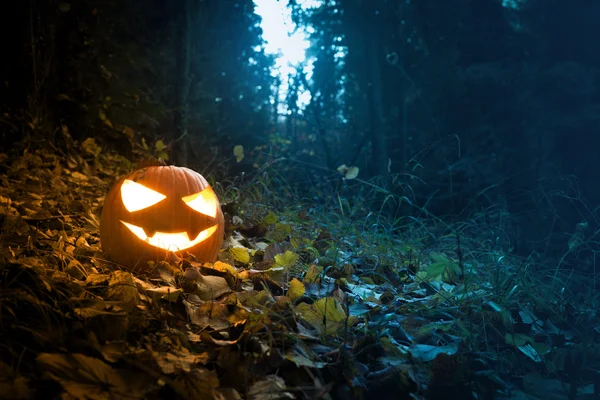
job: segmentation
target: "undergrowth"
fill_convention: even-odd
[[[2,389],[24,399],[46,392],[77,397],[90,390],[93,398],[145,397],[220,398],[268,398],[274,391],[284,398],[392,398],[511,398],[514,393],[558,381],[570,399],[586,392],[596,378],[597,326],[595,285],[584,272],[564,267],[574,259],[554,260],[535,253],[524,256],[512,253],[511,232],[506,229],[508,213],[499,206],[474,213],[470,219],[433,215],[416,202],[408,185],[384,188],[334,172],[312,176],[307,182],[322,181],[313,187],[289,182],[273,162],[230,180],[213,181],[226,217],[226,239],[218,263],[199,263],[182,253],[179,259],[158,264],[150,276],[137,276],[110,263],[101,254],[97,219],[110,184],[134,166],[123,157],[89,139],[84,142],[68,141],[64,152],[27,142],[26,150],[0,157],[3,174],[0,201],[3,229],[0,239],[0,318]],[[594,249],[595,241],[579,233],[577,245],[571,244],[568,252],[586,260],[580,250]]]

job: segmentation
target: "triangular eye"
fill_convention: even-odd
[[[206,189],[198,193],[188,196],[183,197],[182,199],[186,204],[188,206],[194,210],[205,215],[215,218],[217,214],[217,199],[215,194],[211,188],[206,188]]]
[[[126,179],[121,186],[121,195],[122,201],[126,209],[130,212],[138,211],[151,206],[161,201],[166,198],[166,196],[131,180]]]

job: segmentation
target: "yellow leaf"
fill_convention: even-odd
[[[303,296],[305,292],[305,289],[304,284],[295,278],[290,281],[288,292],[287,294],[290,299],[292,302]]]
[[[286,268],[284,267],[278,266],[274,266],[270,268],[264,271],[264,272],[268,274],[273,281],[282,282],[284,279],[284,275],[286,272]]]
[[[281,223],[277,223],[275,226],[275,230],[282,233],[291,234],[292,230],[291,229],[291,225],[289,224]]]
[[[129,139],[133,139],[134,135],[134,132],[132,128],[127,126],[124,126],[122,130],[122,131]]]
[[[61,93],[57,96],[57,99],[60,101],[73,101],[67,94]]]
[[[320,273],[318,269],[315,265],[311,265],[305,275],[303,279],[304,284],[305,283],[316,283],[320,282]]]
[[[218,271],[225,272],[227,272],[235,276],[237,276],[238,273],[236,269],[231,265],[227,263],[219,261],[218,261],[214,263],[212,268]]]
[[[101,121],[103,121],[103,123],[111,128],[113,128],[113,125],[111,121],[107,118],[105,113],[104,110],[100,109],[98,109],[98,115]]]
[[[298,254],[295,253],[289,250],[288,250],[284,253],[275,255],[274,259],[276,265],[284,267],[288,267],[292,266],[297,262],[299,258]]]
[[[90,137],[90,138],[85,139],[81,144],[81,146],[85,153],[92,155],[96,157],[98,156],[101,151],[100,147],[95,140],[95,139]]]
[[[256,292],[247,292],[247,297],[241,301],[245,306],[252,307],[256,307],[264,305],[268,302],[274,301],[273,297],[272,297],[271,293],[265,290],[263,290]]]
[[[242,145],[236,145],[233,150],[234,155],[236,158],[236,160],[238,163],[242,161],[244,157],[244,149]]]
[[[275,213],[271,212],[263,219],[263,222],[267,225],[271,225],[277,222],[278,221],[278,217]]]
[[[296,311],[300,314],[301,318],[303,319],[315,328],[321,333],[330,334],[334,334],[340,331],[345,325],[347,318],[346,314],[341,304],[334,297],[326,297],[318,300],[309,306],[307,303],[301,303],[296,307]]]
[[[155,142],[155,148],[157,152],[161,152],[167,148],[167,147],[162,139],[160,139]]]
[[[236,261],[240,262],[244,264],[248,264],[250,260],[250,256],[248,252],[248,249],[244,247],[234,247],[229,249],[230,253]]]
[[[345,179],[349,180],[354,179],[358,176],[359,172],[359,168],[354,166],[348,168],[345,173]]]
[[[303,242],[301,238],[293,237],[291,238],[290,239],[290,243],[294,249],[296,249],[303,244]]]

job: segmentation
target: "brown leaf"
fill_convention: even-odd
[[[219,380],[215,371],[211,371],[205,368],[196,368],[190,372],[190,373],[176,378],[176,384],[181,388],[182,394],[187,399],[196,399],[200,400],[216,398],[216,392],[220,385]]]
[[[118,301],[122,303],[121,305],[125,310],[129,311],[135,308],[139,303],[139,294],[135,282],[131,273],[123,271],[114,271],[109,278],[109,286],[107,292],[107,300]]]
[[[152,298],[156,301],[160,299],[165,300],[172,302],[177,302],[179,297],[183,290],[168,286],[161,286],[163,287],[152,288],[146,289],[145,292]]]
[[[240,307],[233,307],[218,302],[212,301],[203,302],[199,300],[193,302],[184,299],[183,303],[192,323],[202,327],[210,327],[216,330],[229,328],[235,324],[243,321],[247,319],[249,314],[246,310]],[[229,311],[232,307],[233,311]]]
[[[4,362],[0,361],[0,391],[6,399],[28,399],[33,397],[28,379],[18,374],[14,369]]]
[[[164,374],[171,374],[183,371],[186,372],[190,372],[193,368],[199,364],[206,364],[209,360],[209,354],[206,352],[199,354],[186,354],[184,349],[183,353],[178,354],[168,353],[153,353],[155,359]]]
[[[208,332],[204,331],[200,333],[199,338],[203,343],[219,346],[226,346],[235,344],[244,336],[240,336],[238,339],[234,340],[226,340],[214,339]]]
[[[79,354],[60,354],[42,353],[37,357],[37,361],[45,371],[46,375],[60,384],[67,393],[76,398],[96,400],[104,400],[108,398],[127,398],[131,399],[142,398],[147,390],[152,388],[147,380],[141,375],[127,374],[127,371],[122,371],[115,369],[98,359]]]
[[[212,300],[217,298],[226,293],[232,292],[226,280],[223,278],[215,276],[210,276],[206,275],[208,276],[203,276],[198,280],[196,294],[203,300]]]
[[[275,375],[270,375],[254,383],[249,389],[248,396],[249,394],[249,399],[256,400],[269,400],[292,399],[296,398],[293,394],[285,391],[286,387],[284,380],[282,378]]]

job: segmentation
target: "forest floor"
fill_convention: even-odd
[[[140,275],[118,268],[103,258],[99,237],[99,212],[111,184],[133,167],[125,157],[101,149],[92,138],[80,143],[74,142],[66,153],[43,145],[16,155],[0,154],[0,225],[0,398],[122,399],[155,398],[218,399],[578,399],[594,398],[595,371],[600,350],[596,341],[572,329],[572,321],[590,313],[583,308],[564,310],[565,304],[542,300],[544,288],[529,278],[525,271],[528,261],[493,251],[473,224],[449,231],[434,219],[417,221],[406,235],[392,234],[353,213],[307,205],[260,189],[245,192],[220,190],[226,218],[226,238],[218,262],[201,264],[189,259],[157,264],[149,275]],[[586,324],[597,328],[595,313]]]

